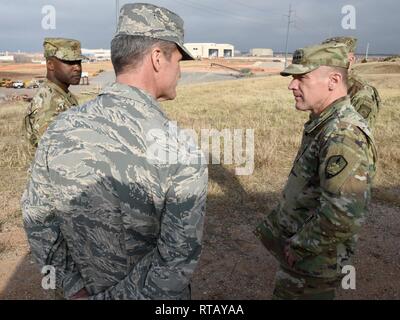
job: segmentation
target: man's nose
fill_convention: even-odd
[[[79,71],[83,70],[82,69],[82,65],[79,63],[77,63],[73,65],[73,69]]]
[[[292,80],[289,85],[288,88],[290,90],[296,90],[298,87],[298,80],[296,79],[292,79]]]

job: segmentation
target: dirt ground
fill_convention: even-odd
[[[221,185],[225,194],[234,192],[237,196],[237,203],[228,202],[223,195],[219,197],[209,197],[204,236],[204,248],[199,265],[192,282],[193,299],[217,299],[250,300],[269,299],[273,289],[274,275],[277,268],[277,263],[252,234],[254,227],[263,216],[264,209],[275,204],[277,195],[273,194],[248,194],[242,189],[235,176],[220,166],[212,166],[210,170],[210,178]],[[399,252],[400,230],[399,207],[393,204],[374,202],[371,207],[371,212],[361,234],[355,261],[357,276],[356,290],[338,292],[338,299],[400,299],[400,257]],[[41,289],[41,276],[30,254],[22,225],[0,232],[0,242],[8,246],[0,258],[0,299],[53,299],[52,292]],[[7,210],[20,214],[17,198],[7,203]],[[2,179],[15,179],[15,173],[11,173],[7,176],[2,173]],[[20,172],[21,182],[25,172]],[[24,188],[21,183],[17,188]]]

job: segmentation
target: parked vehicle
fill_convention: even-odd
[[[13,87],[13,88],[17,89],[21,89],[25,87],[25,85],[23,81],[19,80],[15,81],[14,81],[12,85]]]
[[[8,87],[6,88],[12,87],[13,81],[11,79],[7,78],[2,78],[0,81],[0,87]]]
[[[40,84],[38,80],[33,80],[29,82],[25,87],[29,89],[36,88],[37,88],[41,85]]]

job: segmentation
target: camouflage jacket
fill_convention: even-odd
[[[64,111],[73,106],[77,106],[78,102],[75,96],[70,92],[67,93],[57,85],[50,80],[46,80],[46,82],[41,85],[29,106],[26,112],[23,123],[25,135],[28,140],[33,147],[37,147],[38,142],[50,123],[54,120],[59,113]]]
[[[381,99],[378,92],[376,88],[368,84],[353,72],[349,75],[349,88],[348,93],[351,98],[351,102],[356,110],[367,122],[371,131],[373,131],[378,113],[380,107]]]
[[[357,234],[364,219],[370,199],[371,183],[375,173],[376,152],[372,136],[365,122],[352,106],[348,97],[338,100],[317,117],[313,117],[306,123],[301,146],[296,157],[283,194],[283,199],[278,207],[269,214],[256,230],[256,234],[264,244],[278,259],[282,264],[286,264],[283,252],[284,246],[288,245],[293,256],[298,259],[293,268],[299,272],[314,276],[333,277],[340,273],[341,267],[350,257],[354,249]]]
[[[189,281],[200,258],[206,198],[208,173],[201,150],[188,139],[179,128],[171,129],[169,121],[154,99],[139,89],[116,83],[105,89],[96,99],[80,107],[71,109],[61,114],[44,135],[38,148],[32,167],[32,175],[22,199],[24,225],[33,254],[40,266],[53,265],[57,270],[57,287],[64,289],[67,298],[84,286],[94,299],[190,299]],[[187,160],[167,162],[162,159],[165,150],[173,153],[179,144],[179,159]]]

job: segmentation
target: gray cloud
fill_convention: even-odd
[[[166,7],[178,13],[185,20],[186,42],[217,42],[230,43],[240,50],[245,51],[253,47],[269,47],[277,51],[284,51],[288,8],[292,1],[295,21],[291,28],[289,47],[291,51],[299,47],[318,42],[329,36],[338,35],[351,35],[359,38],[359,52],[364,52],[368,42],[372,53],[400,53],[400,42],[398,41],[400,30],[397,18],[400,7],[398,0],[383,0],[379,2],[372,0],[340,0],[336,1],[304,0],[281,0],[277,1],[253,0],[155,0],[149,2]],[[43,38],[47,36],[60,36],[80,39],[85,48],[108,48],[115,29],[115,0],[24,0],[2,1],[0,15],[0,51],[6,50],[41,51]],[[341,23],[343,16],[341,12],[342,7],[349,4],[356,8],[357,18],[357,30],[342,30]],[[52,5],[56,8],[57,20],[57,30],[42,30],[41,23],[43,17],[41,10],[44,5]],[[121,5],[129,1],[120,0]]]

